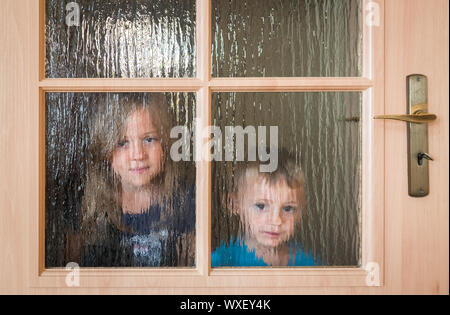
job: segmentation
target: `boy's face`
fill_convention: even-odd
[[[247,175],[243,189],[239,193],[240,197],[239,210],[240,216],[246,227],[246,237],[256,241],[258,245],[261,245],[265,247],[276,248],[294,236],[294,225],[300,221],[303,204],[301,196],[303,192],[303,187],[290,188],[285,180],[281,180],[272,185],[266,178],[256,175]]]
[[[123,188],[129,190],[138,189],[143,186],[148,185],[152,179],[162,171],[163,163],[163,150],[158,132],[152,122],[151,116],[147,110],[138,110],[130,115],[126,122],[124,136],[117,146],[113,153],[112,160],[112,166],[116,174],[120,176]]]

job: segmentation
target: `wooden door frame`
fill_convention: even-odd
[[[289,288],[319,286],[368,286],[366,264],[376,264],[377,280],[369,285],[383,285],[384,255],[383,232],[384,204],[378,202],[384,199],[384,179],[381,172],[372,172],[372,168],[383,169],[384,143],[382,124],[375,125],[372,119],[374,113],[383,113],[384,81],[384,43],[383,20],[384,0],[378,0],[374,16],[362,14],[376,19],[363,21],[363,76],[358,78],[225,78],[212,79],[211,74],[211,0],[197,0],[197,79],[46,79],[43,72],[45,56],[45,0],[39,0],[40,56],[40,79],[38,83],[40,94],[40,167],[40,202],[39,217],[32,218],[32,222],[39,221],[39,250],[37,254],[39,262],[30,264],[30,272],[33,276],[33,285],[37,287],[66,287],[65,279],[68,272],[63,268],[44,269],[45,223],[45,92],[128,91],[170,91],[177,90],[197,92],[198,120],[202,129],[211,125],[211,92],[242,92],[359,91],[363,93],[362,126],[362,171],[362,189],[361,238],[362,258],[360,268],[226,268],[210,269],[211,205],[211,163],[206,161],[197,162],[197,264],[194,270],[184,269],[86,268],[80,269],[80,282],[83,287],[104,287],[106,274],[108,286],[121,287],[158,287],[162,288],[205,287]],[[374,2],[364,0],[363,8],[374,9],[367,4]],[[35,251],[35,245],[30,238],[30,251]]]
[[[155,287],[167,278],[150,274],[143,278],[140,269],[113,279],[107,271],[95,278],[87,277],[86,288],[68,288],[65,284],[65,270],[45,274],[39,265],[39,238],[40,232],[39,205],[43,198],[38,189],[42,186],[42,162],[39,158],[42,150],[39,140],[42,135],[42,111],[39,104],[43,91],[66,90],[68,85],[74,90],[97,89],[98,85],[115,88],[119,83],[108,80],[94,83],[43,79],[39,50],[42,54],[43,41],[39,36],[39,6],[37,1],[8,0],[3,3],[5,7],[1,14],[1,40],[8,43],[2,63],[2,94],[5,90],[0,120],[5,127],[1,135],[4,146],[1,156],[8,156],[8,161],[0,163],[4,178],[1,183],[2,192],[0,199],[5,219],[0,225],[1,251],[7,254],[0,260],[0,292],[39,293],[69,292],[102,293],[243,293],[266,294],[319,293],[448,293],[448,168],[448,145],[439,146],[440,142],[448,139],[448,119],[442,119],[430,127],[430,134],[437,133],[441,137],[431,136],[430,148],[440,156],[431,172],[432,183],[442,183],[446,190],[438,189],[425,200],[410,200],[398,192],[398,187],[404,187],[404,175],[397,171],[406,161],[401,147],[405,136],[404,127],[387,122],[373,122],[382,133],[365,135],[377,147],[382,142],[381,151],[374,152],[362,163],[374,163],[376,169],[386,169],[381,174],[374,171],[365,178],[377,178],[371,188],[384,187],[373,194],[367,193],[374,205],[366,222],[372,223],[365,228],[384,227],[379,234],[364,233],[376,237],[363,237],[363,245],[374,241],[373,253],[364,257],[364,262],[379,261],[386,276],[381,277],[381,287],[367,287],[365,270],[361,269],[352,276],[345,270],[300,270],[301,281],[288,279],[293,275],[285,275],[287,282],[275,289],[281,275],[276,269],[273,274],[274,281],[268,284],[257,280],[266,270],[251,271],[254,282],[251,287],[240,286],[240,279],[230,274],[214,274],[206,263],[198,264],[195,272],[201,276],[180,270],[186,282],[197,280],[196,289],[178,286]],[[404,81],[403,72],[411,74],[412,63],[419,71],[430,72],[431,82],[448,81],[448,2],[444,0],[427,1],[428,5],[422,0],[375,1],[386,8],[386,24],[382,23],[374,32],[381,32],[386,39],[378,42],[381,35],[374,35],[379,46],[373,52],[376,73],[384,73],[371,78],[352,80],[312,79],[278,80],[267,84],[287,91],[312,90],[354,89],[355,85],[360,85],[367,91],[364,96],[374,98],[373,112],[365,112],[365,120],[372,114],[404,112],[404,91],[400,88]],[[227,89],[222,79],[213,80],[206,87],[205,78],[209,75],[206,67],[199,66],[199,78],[190,81],[197,91],[203,117],[209,117],[210,91]],[[420,34],[436,21],[446,25],[425,38],[434,50],[422,52],[429,57],[426,68],[420,66],[423,61],[404,53],[417,46],[418,36],[413,38],[407,34]],[[197,245],[209,249],[209,220],[210,193],[200,197],[200,214],[197,223],[204,227],[198,232]],[[441,117],[448,117],[448,92],[433,89],[435,104],[429,107]],[[162,81],[150,85],[139,80],[130,80],[119,85],[125,90],[160,91]],[[268,90],[260,83],[244,78],[240,83],[243,90]],[[410,249],[415,243],[424,255],[416,262],[407,260],[418,255]],[[209,166],[201,165],[196,177],[210,174]],[[412,25],[404,21],[417,17],[417,11],[421,13],[419,23]],[[199,21],[198,27],[208,29],[209,21]],[[204,0],[199,0],[200,10],[209,10]],[[424,260],[428,274],[422,276],[417,272],[423,268]],[[433,213],[419,213],[428,207],[433,208]],[[425,232],[422,239],[418,238],[416,230]],[[432,57],[442,60],[439,68]],[[199,253],[198,258],[210,255],[204,251]],[[172,88],[177,88],[177,80],[171,80]],[[426,221],[433,231],[421,224]],[[220,281],[229,282],[219,288]],[[200,183],[200,189],[205,190],[204,183]],[[390,202],[385,204],[384,194]],[[389,31],[384,33],[384,24]],[[429,250],[430,240],[434,245]],[[404,16],[403,24],[398,20]],[[384,74],[386,64],[386,86]],[[408,215],[412,208],[413,215]]]

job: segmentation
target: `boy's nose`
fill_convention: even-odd
[[[280,209],[274,209],[272,214],[271,217],[271,223],[274,225],[281,225],[282,222],[281,213]]]

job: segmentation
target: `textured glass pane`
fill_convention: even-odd
[[[327,76],[334,77],[361,76],[361,48],[362,10],[360,0],[266,0],[262,1],[250,0],[214,0],[212,4],[212,73],[214,77],[319,77]]]
[[[194,266],[195,250],[195,165],[191,162],[173,162],[170,158],[170,131],[173,126],[186,126],[190,128],[195,114],[195,93],[46,93],[46,201],[45,224],[45,257],[46,267],[61,267],[72,261],[82,266],[103,267],[135,266],[150,267],[179,267]]]
[[[46,0],[46,76],[50,78],[110,78],[191,77],[195,76],[195,58],[196,54],[195,35],[196,29],[195,0],[80,0],[75,3],[69,0]]]
[[[360,228],[359,224],[361,200],[360,195],[361,171],[361,92],[338,92],[310,93],[216,93],[212,94],[213,122],[222,134],[221,144],[216,147],[223,148],[222,161],[214,161],[212,176],[212,266],[357,266],[360,261]],[[226,133],[234,125],[236,133]],[[228,158],[226,152],[234,152]]]

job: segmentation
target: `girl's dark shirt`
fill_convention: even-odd
[[[185,189],[180,188],[171,200],[172,208],[170,212],[174,214],[162,221],[163,214],[168,210],[166,204],[154,204],[146,211],[141,214],[124,214],[122,220],[123,230],[112,224],[107,225],[107,235],[104,242],[86,246],[83,251],[81,261],[81,267],[189,267],[179,265],[178,260],[179,253],[177,243],[181,235],[195,231],[195,187],[189,187]]]

